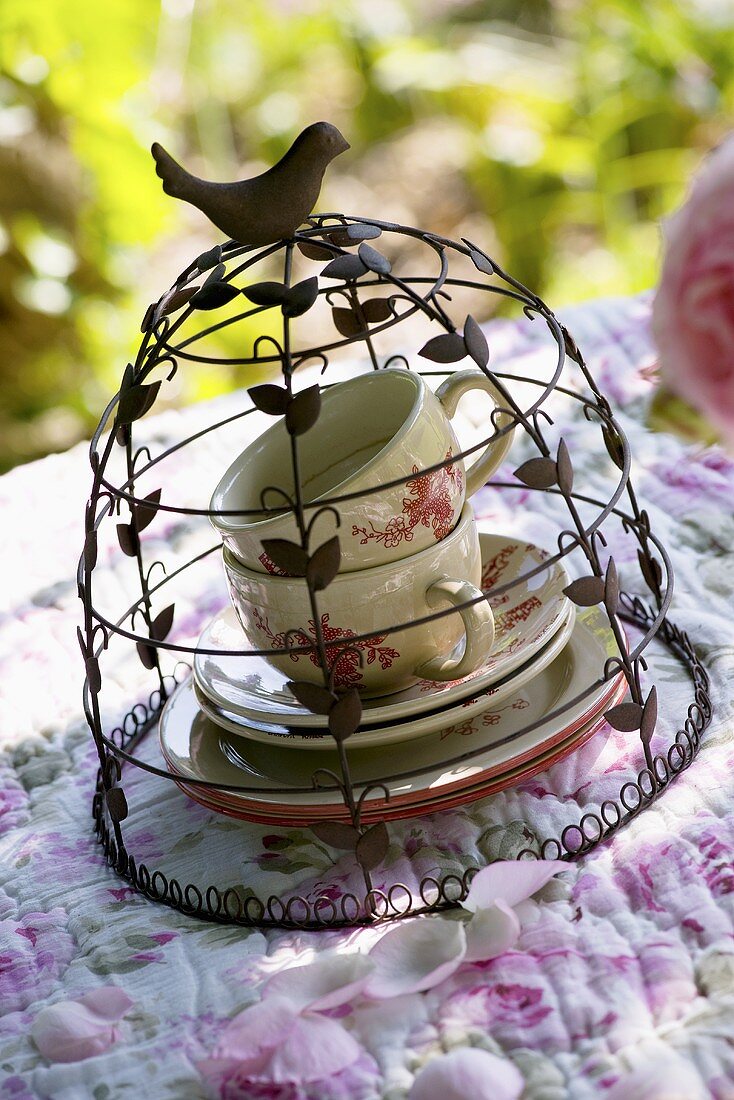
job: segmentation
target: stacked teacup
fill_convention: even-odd
[[[336,515],[341,554],[338,574],[313,602],[304,578],[285,575],[265,553],[264,540],[302,541],[292,509],[262,518],[263,500],[274,510],[295,495],[292,438],[280,420],[237,457],[219,482],[211,501],[212,521],[224,542],[224,565],[233,605],[251,649],[274,650],[266,659],[292,679],[324,683],[313,610],[316,605],[321,635],[335,688],[357,687],[362,696],[387,696],[422,680],[455,680],[469,674],[485,660],[495,638],[492,611],[481,589],[481,560],[478,534],[469,500],[503,460],[511,443],[511,430],[491,441],[468,468],[456,456],[461,450],[451,423],[461,397],[471,391],[484,391],[499,405],[502,397],[484,374],[470,370],[454,373],[434,393],[421,376],[408,370],[385,369],[358,376],[322,391],[319,420],[297,440],[300,489],[307,524],[312,523],[310,545],[317,546],[335,533]],[[497,427],[508,426],[500,413]]]

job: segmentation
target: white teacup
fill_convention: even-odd
[[[421,376],[408,370],[388,369],[363,374],[324,390],[317,424],[298,438],[300,477],[304,502],[359,493],[371,488],[377,491],[338,503],[341,552],[340,573],[372,568],[413,555],[445,538],[455,525],[466,499],[481,487],[505,457],[513,439],[511,431],[489,444],[466,471],[461,459],[429,474],[417,473],[461,452],[450,421],[462,396],[472,389],[487,392],[498,405],[503,399],[486,376],[472,369],[453,374],[433,393]],[[291,442],[283,421],[277,422],[239,455],[222,477],[211,499],[212,522],[233,555],[255,572],[279,573],[262,548],[262,539],[297,539],[297,529],[292,512],[262,520],[244,513],[262,508],[261,492],[272,485],[294,495]],[[334,533],[334,519],[328,514],[314,524],[315,546]],[[284,499],[275,492],[267,494],[265,507],[280,508]],[[306,509],[306,522],[315,515],[317,508]],[[408,477],[407,481],[391,486],[386,483]],[[501,416],[500,427],[506,426],[506,417]],[[228,510],[242,515],[223,515]]]
[[[334,681],[336,687],[356,686],[364,696],[388,694],[404,689],[419,680],[454,680],[469,674],[483,662],[494,641],[494,622],[491,609],[481,590],[481,559],[478,535],[471,507],[467,504],[456,527],[447,537],[400,562],[338,575],[317,597],[329,668],[336,665]],[[317,639],[305,580],[264,574],[247,569],[224,547],[224,563],[233,605],[253,649],[282,649],[312,644]],[[293,679],[324,683],[316,650],[305,654],[269,655],[266,659]],[[385,628],[410,623],[448,607],[460,605],[474,599],[481,601],[438,619],[385,634]],[[463,635],[467,639],[462,656],[452,655]],[[349,648],[349,637],[364,634],[370,636]]]

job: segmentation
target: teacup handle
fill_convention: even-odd
[[[487,656],[493,644],[495,633],[494,619],[491,607],[481,591],[468,580],[459,581],[444,577],[431,584],[426,593],[426,601],[429,607],[436,608],[448,602],[456,607],[480,596],[482,601],[461,609],[460,614],[464,624],[466,639],[465,651],[461,658],[453,660],[447,657],[435,657],[417,667],[415,673],[423,679],[437,681],[460,679],[475,670]]]
[[[497,406],[505,404],[502,395],[493,383],[483,374],[475,370],[464,370],[453,374],[440,385],[435,392],[449,419],[453,418],[462,395],[473,389],[483,390],[491,396]],[[483,486],[491,475],[503,461],[511,447],[514,432],[510,430],[495,442],[491,442],[470,467],[466,471],[466,497],[470,497]],[[512,418],[504,412],[497,419],[499,428],[503,428],[512,423]]]

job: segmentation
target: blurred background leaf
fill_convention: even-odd
[[[133,352],[141,315],[192,258],[218,240],[217,234],[197,211],[163,196],[148,149],[158,139],[195,172],[222,181],[253,174],[277,159],[304,125],[324,117],[337,124],[353,145],[328,175],[319,207],[393,219],[478,241],[518,278],[557,306],[597,295],[631,293],[654,285],[659,263],[659,221],[679,202],[695,165],[730,127],[734,102],[734,6],[718,0],[545,0],[478,2],[463,0],[247,0],[110,0],[95,6],[84,0],[24,0],[0,8],[0,469],[64,447],[89,433]],[[196,400],[248,381],[225,367],[190,367],[166,389],[170,400]]]

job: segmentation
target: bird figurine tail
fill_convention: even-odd
[[[187,183],[192,182],[192,176],[157,142],[150,148],[156,164],[156,173],[162,179],[164,192],[173,197],[184,198],[187,190]]]

